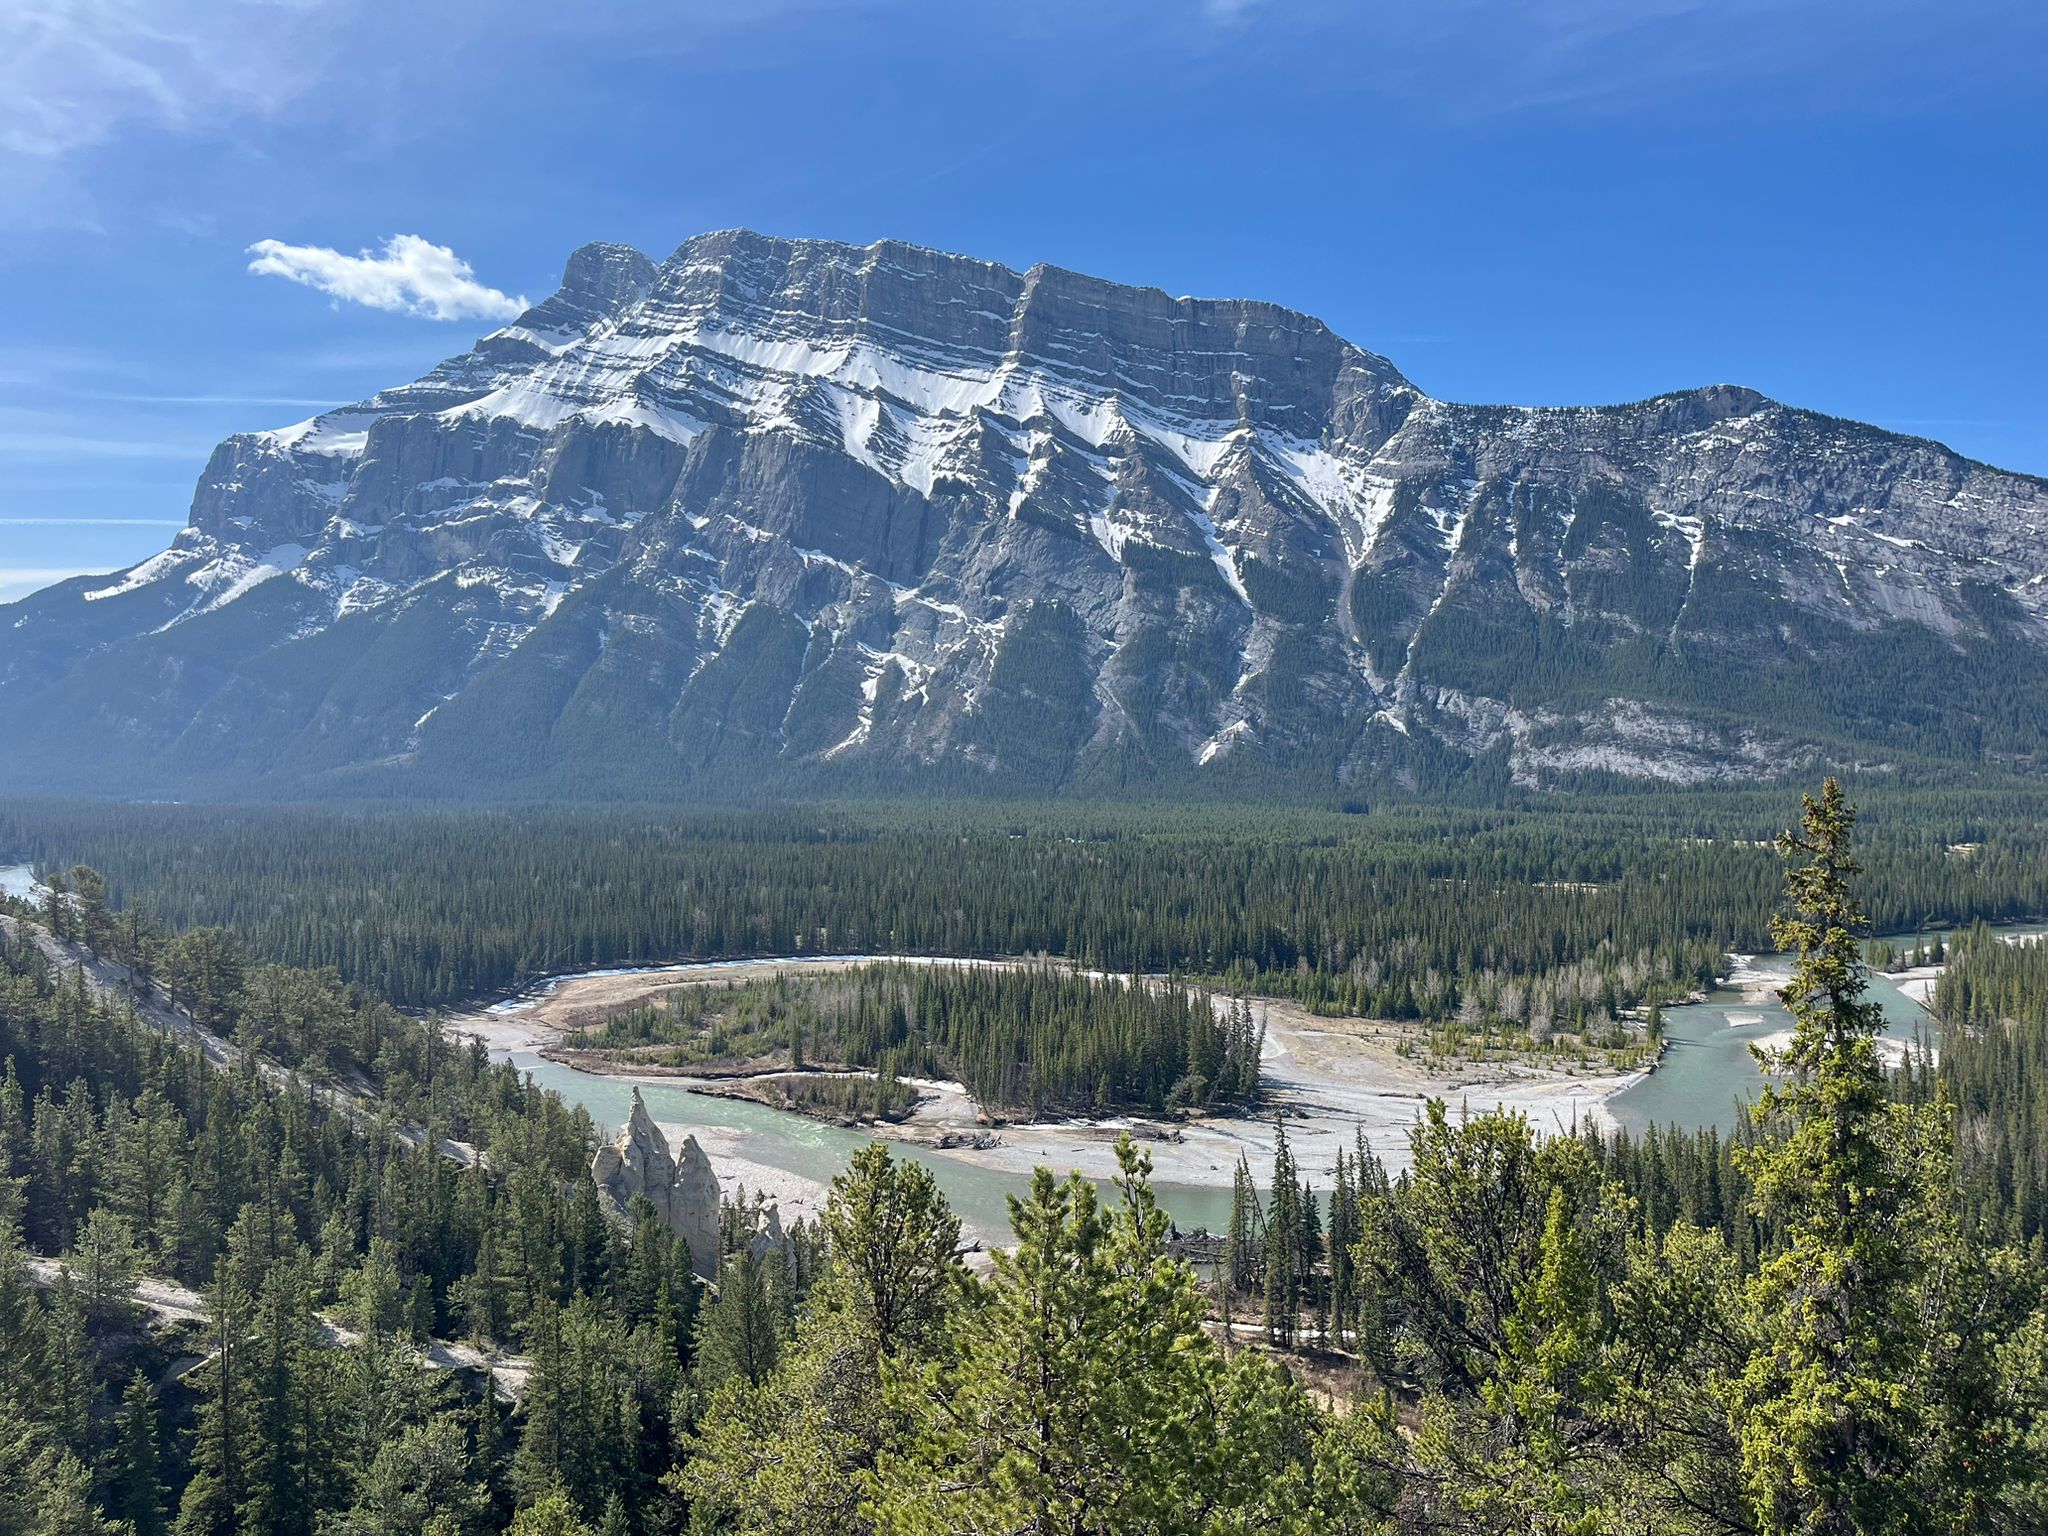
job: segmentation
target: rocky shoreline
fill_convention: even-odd
[[[1261,1074],[1267,1102],[1256,1116],[1199,1116],[1165,1127],[1128,1115],[996,1125],[957,1083],[917,1080],[922,1098],[905,1121],[862,1127],[890,1141],[1024,1180],[1040,1163],[1106,1180],[1115,1174],[1115,1139],[1129,1131],[1145,1136],[1159,1182],[1227,1191],[1240,1156],[1259,1169],[1271,1161],[1280,1123],[1306,1172],[1322,1172],[1360,1135],[1392,1167],[1406,1166],[1408,1134],[1427,1100],[1437,1097],[1475,1113],[1497,1107],[1526,1114],[1541,1131],[1554,1134],[1586,1121],[1610,1125],[1604,1101],[1648,1071],[1576,1071],[1529,1062],[1433,1063],[1411,1051],[1419,1032],[1383,1021],[1326,1018],[1281,1001],[1260,1002],[1268,1026]],[[450,1024],[501,1051],[535,1051],[560,1064],[620,1081],[644,1081],[732,1097],[712,1073],[585,1060],[561,1043],[565,1025],[596,1010],[630,1006],[673,987],[760,976],[773,962],[553,978],[514,1007],[501,1004],[456,1017]],[[788,968],[843,967],[861,960],[802,957]],[[701,1138],[719,1163],[715,1126],[681,1127]],[[774,1170],[756,1169],[767,1183],[779,1178]]]

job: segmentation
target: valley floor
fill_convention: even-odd
[[[986,1170],[1024,1177],[1039,1163],[1105,1180],[1116,1172],[1114,1143],[1126,1129],[1143,1140],[1160,1183],[1228,1190],[1240,1155],[1261,1178],[1272,1162],[1278,1118],[1305,1173],[1324,1174],[1359,1132],[1390,1167],[1406,1164],[1408,1132],[1431,1097],[1480,1113],[1501,1106],[1527,1115],[1540,1132],[1553,1133],[1590,1120],[1605,1127],[1604,1100],[1642,1074],[1589,1069],[1583,1072],[1518,1063],[1430,1062],[1421,1054],[1425,1033],[1418,1025],[1314,1015],[1295,1004],[1264,999],[1254,1003],[1267,1021],[1262,1074],[1267,1103],[1261,1116],[1205,1116],[1172,1123],[1117,1115],[1106,1119],[1001,1124],[994,1147],[974,1147],[981,1111],[958,1083],[920,1082],[925,1098],[907,1122],[875,1127],[875,1135]],[[783,968],[812,974],[866,963],[877,957],[803,958],[560,978],[519,999],[456,1015],[449,1024],[500,1052],[545,1051],[553,1058],[565,1032],[678,987],[755,979]],[[813,1209],[822,1195],[787,1173],[720,1153],[733,1138],[717,1126],[664,1126],[665,1133],[694,1133],[726,1182],[776,1194],[786,1213]],[[608,1071],[598,1075],[685,1088],[705,1079]],[[589,1059],[580,1052],[570,1065],[590,1071]]]

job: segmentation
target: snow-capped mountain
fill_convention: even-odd
[[[1830,762],[1910,773],[2040,767],[2048,718],[2048,482],[1979,465],[1942,448],[1718,386],[1607,409],[1524,409],[1446,404],[1309,317],[1257,301],[1176,299],[1043,266],[1027,272],[887,241],[863,248],[726,231],[689,240],[665,262],[602,243],[572,255],[559,293],[417,381],[288,428],[234,436],[216,448],[173,546],[123,574],[71,581],[0,610],[0,785],[136,793],[369,791],[615,793],[823,788],[1280,788],[1308,794],[1471,772],[1535,782],[1592,772],[1671,780],[1748,778]]]

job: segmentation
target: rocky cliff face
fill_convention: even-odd
[[[660,265],[619,245],[579,249],[557,295],[416,382],[286,429],[233,437],[216,449],[173,547],[118,577],[77,580],[0,611],[1,785],[127,792],[736,793],[780,788],[1083,791],[1127,786],[1325,793],[1470,775],[1544,783],[1592,775],[1688,781],[1807,771],[1818,761],[1926,775],[2039,769],[2048,714],[2048,483],[1970,462],[1940,447],[1718,387],[1596,410],[1449,405],[1311,318],[1259,302],[1179,299],[1043,267],[1026,272],[888,242],[861,249],[728,231],[691,240]]]
[[[720,1250],[719,1225],[720,1187],[714,1168],[694,1137],[685,1137],[679,1156],[672,1155],[665,1137],[649,1116],[638,1090],[633,1089],[629,1121],[613,1142],[599,1149],[592,1163],[592,1178],[609,1213],[622,1223],[632,1221],[629,1206],[636,1196],[647,1198],[668,1228],[688,1244],[694,1270],[706,1279],[715,1276]]]

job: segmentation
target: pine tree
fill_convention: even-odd
[[[108,1513],[132,1526],[135,1536],[164,1536],[167,1527],[162,1476],[162,1449],[159,1436],[155,1394],[139,1370],[125,1388],[117,1424],[113,1472],[108,1500]]]
[[[317,1504],[315,1489],[325,1483],[321,1465],[334,1450],[334,1437],[314,1421],[315,1377],[323,1350],[310,1299],[310,1261],[295,1243],[267,1268],[253,1314],[254,1334],[245,1351],[247,1493],[237,1510],[239,1531],[247,1536],[299,1536],[310,1531]]]
[[[591,1530],[578,1516],[575,1505],[563,1489],[556,1487],[543,1492],[517,1514],[510,1527],[509,1536],[592,1536]]]
[[[829,1303],[844,1311],[848,1324],[878,1358],[921,1349],[944,1326],[962,1282],[958,1256],[960,1227],[929,1168],[918,1162],[895,1163],[885,1143],[871,1142],[856,1151],[846,1170],[834,1178],[823,1220],[831,1261]]]
[[[750,1244],[743,1243],[720,1264],[715,1298],[700,1311],[696,1344],[696,1368],[702,1389],[708,1392],[726,1380],[736,1378],[757,1387],[768,1377],[781,1351],[782,1333],[776,1299],[771,1293],[766,1267],[753,1255]]]
[[[375,1238],[361,1265],[344,1278],[341,1318],[355,1336],[352,1345],[324,1363],[333,1375],[333,1411],[322,1432],[323,1449],[348,1478],[362,1479],[382,1451],[403,1432],[424,1398],[423,1369],[401,1338],[405,1312],[394,1247],[386,1238]]]
[[[1264,1239],[1260,1205],[1245,1156],[1241,1153],[1233,1179],[1233,1195],[1225,1253],[1225,1273],[1228,1287],[1233,1293],[1248,1294],[1258,1274]]]
[[[923,1533],[941,1529],[1086,1530],[1081,1514],[1099,1497],[1097,1483],[1113,1474],[1096,1453],[1099,1373],[1091,1373],[1092,1339],[1110,1339],[1103,1221],[1093,1187],[1076,1175],[1061,1184],[1043,1166],[1035,1171],[1029,1195],[1010,1199],[1015,1248],[997,1255],[992,1303],[961,1342],[962,1357],[955,1371],[914,1384],[909,1405],[955,1401],[964,1410],[922,1418],[921,1431],[898,1460],[886,1461],[878,1474],[877,1525],[883,1532]]]
[[[512,1482],[523,1494],[537,1499],[554,1486],[565,1489],[582,1519],[601,1514],[606,1495],[615,1488],[637,1482],[642,1449],[639,1418],[641,1405],[629,1338],[620,1315],[600,1298],[579,1296],[563,1309],[544,1302],[531,1321],[528,1350],[532,1364],[525,1396],[526,1424],[512,1463]]]
[[[970,1295],[957,1252],[959,1226],[927,1167],[893,1160],[885,1146],[874,1142],[859,1150],[834,1185],[822,1220],[831,1260],[811,1294],[793,1344],[758,1388],[734,1374],[712,1392],[684,1470],[670,1482],[689,1496],[697,1522],[780,1536],[807,1536],[814,1531],[858,1532],[867,1529],[858,1512],[863,1477],[871,1472],[899,1422],[882,1401],[876,1375],[924,1361],[943,1338],[953,1310]]]
[[[216,1265],[214,1281],[208,1299],[207,1337],[211,1350],[205,1392],[198,1409],[193,1440],[193,1474],[184,1489],[176,1525],[178,1536],[224,1536],[232,1530],[246,1494],[247,1416],[243,1376],[246,1339],[251,1325],[252,1299],[237,1281],[233,1266],[224,1255]]]
[[[97,1389],[94,1377],[94,1351],[88,1336],[85,1309],[67,1273],[61,1273],[48,1293],[36,1390],[40,1417],[63,1447],[80,1456],[89,1454],[93,1410]]]
[[[1262,1265],[1264,1289],[1264,1324],[1269,1342],[1276,1347],[1293,1348],[1298,1328],[1301,1274],[1305,1236],[1298,1176],[1282,1122],[1275,1120],[1276,1140],[1271,1206],[1266,1219]]]
[[[1166,1220],[1150,1194],[1148,1161],[1126,1137],[1119,1144],[1118,1201],[1106,1213],[1079,1174],[1061,1182],[1040,1167],[1027,1197],[1011,1200],[1014,1247],[999,1254],[985,1307],[961,1315],[952,1333],[953,1356],[926,1367],[891,1370],[890,1397],[912,1416],[914,1426],[878,1464],[868,1505],[880,1536],[948,1536],[961,1532],[1075,1533],[1313,1531],[1339,1533],[1379,1528],[1374,1502],[1387,1496],[1384,1477],[1364,1470],[1366,1458],[1386,1459],[1393,1442],[1376,1411],[1360,1412],[1355,1443],[1320,1437],[1316,1417],[1297,1387],[1258,1351],[1240,1351],[1228,1362],[1202,1329],[1203,1298],[1191,1269],[1165,1256]]]
[[[495,1528],[485,1490],[475,1478],[461,1421],[444,1412],[408,1427],[379,1450],[357,1486],[354,1503],[336,1524],[334,1536],[481,1536]]]
[[[71,903],[75,917],[77,938],[89,949],[97,953],[106,943],[109,936],[110,924],[106,901],[106,882],[100,872],[87,865],[79,864],[70,869],[69,883],[72,894]]]
[[[1355,1260],[1352,1250],[1358,1235],[1358,1197],[1352,1184],[1352,1167],[1342,1146],[1336,1155],[1328,1228],[1329,1300],[1328,1304],[1330,1333],[1340,1347],[1351,1341],[1357,1304]]]
[[[1747,1291],[1761,1345],[1731,1388],[1747,1488],[1758,1525],[1764,1532],[1824,1536],[1936,1528],[1936,1512],[1918,1504],[1912,1475],[1921,1409],[1907,1390],[1921,1333],[1908,1236],[1901,1223],[1917,1205],[1892,1151],[1899,1130],[1874,1040],[1885,1023],[1881,1007],[1863,1000],[1867,982],[1856,939],[1867,923],[1851,889],[1859,870],[1850,847],[1855,814],[1836,780],[1828,779],[1818,799],[1804,798],[1801,831],[1779,837],[1791,912],[1774,923],[1774,938],[1796,958],[1780,998],[1795,1022],[1791,1042],[1765,1064],[1782,1074],[1755,1106],[1761,1137],[1741,1158],[1763,1212],[1783,1235],[1781,1248],[1764,1262]]]
[[[1525,1531],[1554,1536],[1640,1528],[1630,1512],[1613,1507],[1612,1496],[1625,1491],[1615,1473],[1615,1438],[1599,1420],[1614,1389],[1604,1369],[1606,1334],[1597,1269],[1572,1199],[1562,1186],[1551,1189],[1535,1269],[1522,1280],[1497,1366],[1472,1400],[1435,1395],[1427,1401],[1416,1453],[1442,1507],[1455,1510],[1476,1529]]]
[[[1300,1235],[1297,1251],[1297,1297],[1309,1297],[1312,1308],[1315,1337],[1319,1345],[1328,1345],[1327,1291],[1317,1282],[1317,1271],[1323,1255],[1324,1234],[1319,1202],[1310,1185],[1304,1179],[1298,1200]]]
[[[34,1501],[34,1514],[23,1528],[28,1536],[126,1536],[126,1528],[105,1517],[92,1499],[92,1476],[83,1462],[69,1451],[46,1451],[31,1467],[27,1482]]]
[[[102,1321],[124,1319],[132,1309],[132,1298],[139,1256],[126,1223],[105,1206],[94,1209],[80,1231],[67,1265],[78,1287],[81,1302],[89,1318]]]
[[[510,1283],[503,1269],[494,1213],[486,1213],[471,1269],[456,1282],[449,1294],[450,1305],[468,1337],[478,1343],[495,1343],[511,1337]]]

